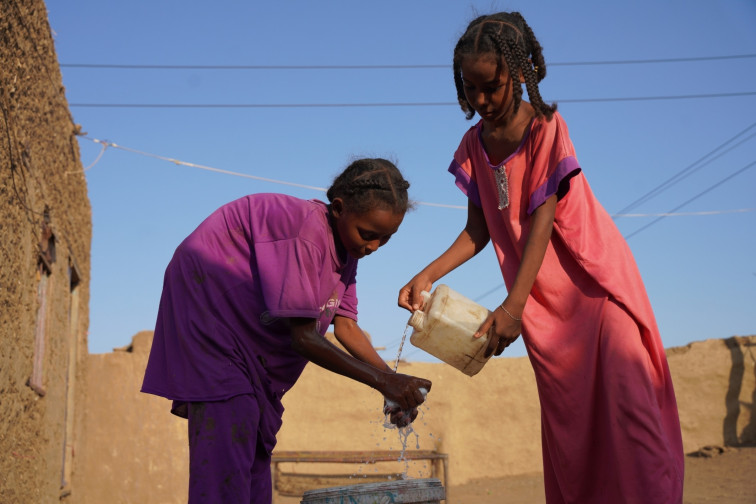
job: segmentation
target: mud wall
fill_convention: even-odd
[[[83,441],[83,454],[77,458],[74,488],[78,503],[102,503],[110,495],[124,496],[122,502],[156,503],[185,502],[188,471],[185,422],[169,414],[169,401],[138,393],[150,346],[151,332],[136,334],[132,346],[121,352],[89,356],[89,402],[85,405],[87,437]],[[475,479],[541,471],[539,409],[533,373],[527,358],[502,358],[492,360],[472,379],[447,365],[431,363],[400,363],[399,371],[432,379],[433,389],[415,425],[417,436],[409,437],[409,448],[436,449],[449,454],[449,482],[457,485]],[[754,402],[756,391],[755,356],[756,337],[715,339],[667,350],[678,401],[686,453],[708,445],[736,445],[756,442]],[[279,434],[278,450],[401,450],[397,431],[383,429],[380,394],[369,388],[310,364],[297,384],[285,397],[284,425]],[[416,476],[428,476],[429,468],[418,467]]]
[[[85,419],[86,436],[81,439],[74,469],[72,502],[77,504],[128,503],[185,503],[187,499],[188,475],[188,451],[186,421],[169,413],[171,401],[139,392],[152,338],[152,332],[142,332],[134,336],[131,347],[105,354],[92,354],[88,356],[87,402],[81,406]]]
[[[74,125],[68,109],[44,3],[40,0],[0,1],[0,342],[0,411],[0,503],[56,502],[69,491],[76,437],[81,435],[75,404],[84,402],[83,389],[75,386],[81,377],[85,358],[88,312],[91,227],[91,214],[83,170],[80,163]]]

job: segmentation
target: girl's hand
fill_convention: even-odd
[[[431,382],[425,379],[397,373],[387,373],[384,385],[380,391],[389,403],[392,408],[398,406],[400,410],[410,410],[425,402],[425,396],[431,387]],[[425,394],[420,390],[425,388]]]
[[[390,423],[395,425],[400,428],[408,425],[414,421],[418,414],[418,409],[416,408],[406,411],[395,405],[391,406],[385,403],[384,404],[384,414],[389,415],[389,419]]]
[[[493,354],[497,356],[501,354],[504,350],[519,337],[522,329],[521,324],[521,320],[515,320],[515,317],[522,318],[521,311],[516,311],[507,308],[512,315],[507,314],[500,305],[491,313],[481,325],[474,335],[475,338],[479,338],[487,333],[489,338],[488,345],[484,353],[485,358]]]
[[[421,309],[424,301],[421,295],[421,291],[431,292],[432,286],[432,282],[423,273],[417,275],[408,283],[400,289],[398,301],[399,306],[413,312],[419,309]]]

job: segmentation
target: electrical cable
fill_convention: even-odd
[[[702,196],[706,194],[713,189],[719,186],[756,165],[756,160],[750,163],[710,186],[703,191],[690,198],[667,212],[659,214],[657,218],[624,237],[627,240],[660,221],[665,218],[674,215],[684,215],[675,213],[676,211]],[[704,215],[726,213],[742,213],[756,210],[756,208],[745,208],[741,209],[728,211],[702,212],[695,212],[689,213],[695,215]],[[477,302],[504,287],[502,283],[473,299]],[[641,214],[648,217],[651,214]]]
[[[72,68],[105,69],[113,69],[184,70],[352,70],[375,69],[448,69],[450,64],[413,64],[403,65],[399,64],[375,65],[186,65],[140,64],[62,63],[59,67]],[[589,61],[577,62],[552,62],[547,66],[591,66],[641,64],[674,63],[753,58],[756,54],[740,54],[734,55],[670,58],[623,60]]]
[[[719,186],[756,165],[756,161],[753,161],[707,188],[696,195],[690,198],[679,205],[673,208],[666,213],[661,215],[655,219],[630,234],[625,236],[626,240],[657,223],[668,215],[683,207],[702,196],[706,194],[713,189]]]
[[[214,172],[279,184],[309,189],[325,192],[326,188],[284,181],[226,170],[209,166],[187,162],[168,157],[137,150],[114,143],[85,136],[81,136],[83,138],[102,145],[119,149],[157,159],[171,162],[177,165],[192,167]]]
[[[276,184],[291,186],[314,190],[322,192],[326,192],[328,188],[290,182],[237,172],[199,164],[188,162],[127,147],[111,142],[86,136],[79,137],[93,142],[103,146],[95,162],[99,161],[104,153],[106,147],[110,147],[145,156],[161,160],[170,162],[177,165],[191,167],[213,172],[268,182]],[[460,209],[466,209],[466,206],[454,205],[416,201],[415,203],[420,205],[445,208]],[[93,162],[90,167],[94,165]]]
[[[70,103],[69,107],[84,108],[141,108],[192,109],[207,108],[211,109],[248,108],[262,109],[299,108],[354,108],[377,107],[416,107],[459,106],[457,102],[397,102],[375,103],[364,102],[364,103],[277,103],[266,104],[262,103],[252,104],[195,104],[135,103],[131,104],[125,103]],[[562,99],[550,100],[560,103],[592,103],[638,101],[650,101],[694,99],[726,98],[733,97],[756,96],[756,91],[744,91],[744,92],[657,96],[634,97],[594,98]]]
[[[218,173],[263,181],[271,183],[292,186],[326,192],[326,188],[274,179],[232,171],[180,160],[127,147],[111,142],[82,135],[79,137],[104,146],[94,162],[89,165],[85,171],[92,167],[95,163],[99,161],[108,147],[119,149],[129,152],[169,162],[181,166],[191,167]],[[743,212],[756,211],[756,207],[731,210],[718,210],[698,212],[678,213],[649,213],[627,214],[613,214],[612,217],[630,217],[641,218],[645,217],[707,215]],[[466,210],[468,206],[418,201],[413,202],[418,205],[433,207]]]
[[[102,142],[102,148],[101,150],[93,162],[85,168],[82,170],[85,172],[89,170],[98,163],[104,154],[108,147],[108,143]]]
[[[717,156],[707,160],[711,156],[756,126],[755,122],[694,162],[673,175],[617,212],[613,217],[618,217],[629,216],[628,212],[646,202],[704,167],[728,152],[741,145],[746,141],[756,136],[756,133],[748,137],[737,144],[731,147]]]
[[[89,165],[85,171],[92,167],[95,163],[99,161],[107,148],[111,147],[133,153],[173,163],[177,165],[191,167],[223,174],[258,180],[278,184],[298,187],[326,192],[326,188],[290,182],[242,173],[184,161],[127,147],[111,142],[82,135],[79,137],[104,146],[94,161]],[[664,216],[686,216],[723,214],[756,211],[756,208],[743,208],[739,209],[678,213],[647,213],[625,214],[612,214],[612,217],[625,217],[642,218]],[[418,201],[413,202],[418,205],[443,208],[466,210],[468,206]]]

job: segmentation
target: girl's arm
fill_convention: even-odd
[[[334,326],[334,333],[337,339],[352,356],[359,360],[379,369],[383,369],[391,373],[395,373],[378,354],[369,339],[358,325],[357,322],[350,318],[336,315],[333,320]],[[412,408],[409,410],[403,410],[400,408],[392,408],[384,404],[384,412],[390,416],[391,423],[395,424],[400,428],[414,421],[418,414],[417,408]]]
[[[352,356],[361,361],[371,365],[376,368],[385,370],[393,373],[393,371],[378,354],[369,339],[358,325],[357,322],[350,318],[336,315],[333,320],[334,328],[334,334],[336,338]]]
[[[383,362],[380,368],[357,359],[342,351],[317,332],[315,319],[291,318],[290,323],[292,339],[292,348],[305,358],[319,366],[367,385],[379,391],[386,398],[398,404],[404,410],[409,410],[416,407],[425,400],[419,389],[424,388],[429,391],[432,383],[427,380],[406,375],[393,373]]]
[[[419,309],[422,304],[421,291],[430,292],[433,283],[480,252],[490,241],[490,237],[482,209],[468,200],[468,213],[466,226],[451,246],[445,252],[426,267],[400,290],[398,303],[400,307],[413,311]]]
[[[523,253],[523,257],[512,287],[503,303],[493,311],[474,335],[479,337],[491,329],[491,335],[485,355],[489,355],[493,352],[498,355],[521,334],[521,319],[528,298],[543,260],[552,232],[557,200],[557,196],[553,195],[533,212],[531,228]]]

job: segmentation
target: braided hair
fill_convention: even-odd
[[[519,83],[521,74],[524,78],[529,98],[537,116],[545,116],[549,121],[557,108],[556,104],[547,105],[541,97],[538,84],[546,76],[546,67],[541,47],[532,30],[519,12],[502,12],[476,18],[469,25],[455,47],[453,61],[453,69],[458,101],[468,120],[474,116],[475,112],[465,95],[461,71],[461,61],[467,56],[493,53],[501,68],[502,59],[506,64],[513,83]],[[518,111],[522,98],[523,91],[521,84],[513,86],[514,112]]]
[[[412,206],[409,200],[407,190],[410,184],[405,180],[397,167],[390,161],[379,158],[362,158],[354,161],[337,177],[327,192],[327,197],[330,203],[336,198],[341,198],[349,210],[360,215],[377,208],[391,211],[397,214],[403,214]]]

